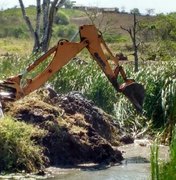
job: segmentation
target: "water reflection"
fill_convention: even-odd
[[[95,165],[94,166],[78,168],[71,169],[65,169],[59,168],[57,171],[57,167],[54,171],[57,173],[56,174],[54,178],[48,178],[51,180],[57,180],[55,179],[64,180],[149,180],[150,174],[150,164],[148,160],[144,158],[140,157],[131,157],[133,158],[125,159],[121,165],[111,166],[111,167]]]

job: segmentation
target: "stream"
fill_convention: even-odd
[[[140,145],[140,142],[132,144],[118,147],[118,148],[123,154],[124,159],[121,164],[119,164],[111,166],[106,166],[95,164],[81,164],[75,167],[68,168],[64,167],[65,168],[57,167],[50,167],[46,169],[46,175],[44,176],[38,176],[30,174],[26,175],[27,174],[12,174],[4,176],[0,176],[0,179],[17,179],[21,180],[28,179],[33,180],[37,179],[58,180],[150,180],[150,145],[141,144]],[[166,161],[168,160],[169,156],[169,147],[167,146],[159,146],[159,160]]]
[[[59,173],[55,173],[55,176],[51,178],[46,178],[49,180],[146,180],[150,179],[150,163],[130,163],[126,164],[124,161],[122,165],[113,166],[109,168],[98,169],[96,168],[91,168],[76,170],[75,169],[65,170],[54,168],[55,169],[54,171]]]
[[[46,178],[49,180],[150,180],[150,149],[150,145],[146,144],[149,142],[141,141],[136,141],[136,143],[119,147],[117,148],[122,152],[123,152],[124,161],[120,164],[111,167],[94,165],[81,165],[76,168],[58,168],[50,167],[47,171],[51,171],[54,176],[50,178]],[[165,146],[160,146],[159,149],[159,159],[164,161],[168,160],[169,154],[169,147]]]

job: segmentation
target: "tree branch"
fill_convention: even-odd
[[[65,4],[66,0],[60,0],[60,1],[56,6],[57,10],[56,11],[60,8]]]
[[[43,0],[43,3],[41,7],[41,0],[36,0],[37,5],[36,6],[36,23],[34,28],[29,18],[26,14],[25,8],[23,2],[23,0],[19,0],[20,5],[23,17],[28,27],[30,32],[35,40],[33,48],[33,52],[36,51],[38,51],[40,49],[44,52],[46,52],[48,49],[50,41],[52,34],[52,29],[54,20],[54,16],[55,16],[58,10],[61,6],[63,6],[66,1],[67,0]],[[41,20],[41,15],[43,15],[42,19],[42,23]],[[41,31],[41,27],[42,25],[42,29]],[[42,38],[41,36],[42,33]],[[35,31],[34,29],[35,27]]]
[[[25,8],[22,0],[19,0],[19,2],[22,12],[23,17],[31,33],[34,38],[35,38],[35,33],[30,20],[28,16],[26,14]]]
[[[129,27],[128,29],[121,26],[120,27],[121,29],[127,31],[130,35],[131,33],[131,29]]]
[[[59,8],[64,4],[66,0],[60,0],[58,3],[58,0],[53,0],[55,1],[51,2],[51,5],[50,10],[48,16],[48,23],[47,28],[46,39],[45,46],[43,50],[44,51],[46,51],[48,48],[49,44],[52,34],[52,29],[54,20],[54,16],[55,16]]]
[[[42,42],[43,42],[47,39],[48,25],[49,21],[48,20],[49,10],[50,0],[43,0],[42,11],[43,9],[43,35]]]
[[[37,4],[36,9],[37,13],[36,14],[36,22],[35,35],[36,43],[35,44],[35,48],[34,46],[35,49],[39,47],[40,45],[40,37],[39,39],[40,35],[40,25],[41,11],[41,4],[40,0],[37,0]]]

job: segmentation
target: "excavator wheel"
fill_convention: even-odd
[[[123,94],[130,100],[135,107],[138,112],[141,113],[142,113],[142,108],[144,100],[145,95],[145,91],[143,85],[140,84],[135,82],[130,82],[132,83],[125,83],[120,86],[120,89]]]

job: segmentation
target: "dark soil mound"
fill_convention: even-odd
[[[50,165],[75,165],[81,163],[86,163],[90,162],[99,163],[116,163],[120,162],[123,158],[121,152],[117,150],[118,149],[113,146],[117,146],[120,140],[120,133],[118,125],[115,122],[112,117],[107,114],[103,111],[95,106],[93,102],[90,101],[85,98],[78,92],[74,92],[64,95],[59,95],[51,89],[40,90],[23,99],[16,102],[6,107],[6,111],[14,117],[21,121],[34,124],[34,125],[46,130],[47,132],[46,136],[42,139],[35,139],[38,144],[46,147],[44,154],[50,159]]]

